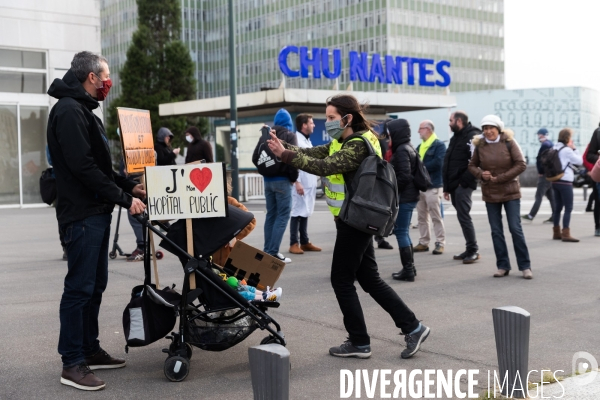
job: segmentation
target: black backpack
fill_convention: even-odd
[[[415,186],[418,190],[422,192],[426,192],[428,188],[431,184],[431,179],[429,174],[425,166],[420,157],[419,153],[415,149],[416,155],[416,163],[415,170],[413,174],[413,182]]]
[[[257,150],[259,157],[256,166],[259,173],[264,176],[270,177],[279,176],[281,171],[281,160],[274,155],[261,136],[257,144]]]
[[[562,168],[562,164],[559,157],[559,152],[568,146],[563,146],[561,149],[557,150],[553,148],[546,151],[541,155],[541,161],[544,171],[544,175],[547,180],[552,182],[560,180],[564,176],[564,172],[567,168]]]
[[[56,180],[53,172],[53,168],[48,168],[42,172],[40,179],[40,192],[42,200],[48,205],[52,205],[55,200],[57,196]]]
[[[355,174],[352,182],[346,182],[346,196],[340,211],[339,216],[343,222],[360,231],[379,236],[388,236],[392,233],[398,212],[398,192],[396,176],[393,166],[377,155],[368,139],[361,136],[356,136],[364,141],[370,154],[362,162]],[[345,139],[344,144],[350,141]]]

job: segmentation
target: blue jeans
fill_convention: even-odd
[[[413,245],[409,235],[409,227],[413,212],[418,202],[411,202],[409,203],[403,203],[399,204],[399,209],[394,229],[394,233],[396,236],[399,248],[407,247]]]
[[[559,181],[552,183],[552,188],[554,192],[555,201],[556,207],[554,211],[553,218],[554,226],[560,226],[560,219],[561,213],[564,207],[563,228],[569,228],[570,225],[571,213],[573,209],[573,186],[571,182],[565,182]]]
[[[264,181],[266,203],[267,211],[264,229],[264,237],[265,241],[263,251],[268,254],[273,255],[277,254],[290,217],[292,202],[292,186],[289,180],[285,179],[286,180]]]
[[[491,229],[493,244],[496,257],[496,264],[498,269],[511,270],[507,246],[504,235],[502,219],[502,207],[504,206],[509,227],[517,260],[518,268],[522,271],[531,268],[530,259],[521,224],[520,213],[520,199],[513,200],[501,203],[486,203],[488,218]]]
[[[100,348],[98,337],[98,316],[103,293],[107,285],[108,277],[108,251],[110,234],[111,214],[100,214],[60,226],[67,247],[68,263],[68,271],[64,281],[64,289],[60,305],[60,332],[58,350],[62,357],[63,367],[70,367],[80,363],[87,357],[96,354]]]

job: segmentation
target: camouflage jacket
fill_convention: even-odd
[[[368,154],[368,150],[365,144],[362,140],[356,140],[346,144],[337,152],[330,156],[329,153],[330,143],[310,148],[301,148],[282,142],[286,149],[281,157],[282,161],[306,172],[320,176],[327,176],[337,174],[343,174],[346,182],[351,182],[354,177],[356,171]],[[347,140],[359,135],[361,133],[348,137]]]

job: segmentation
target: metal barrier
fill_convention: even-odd
[[[254,200],[259,199],[265,199],[264,190],[264,181],[262,175],[253,173],[240,175],[240,180],[244,179],[243,180],[243,190],[241,191],[242,197],[242,201]]]

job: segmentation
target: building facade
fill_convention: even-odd
[[[49,110],[56,101],[45,94],[49,86],[55,78],[61,78],[69,68],[74,54],[83,50],[100,52],[100,31],[99,2],[95,0],[82,0],[75,2],[22,0],[18,1],[0,0],[0,139],[0,207],[34,206],[42,203],[39,191],[39,179],[42,171],[49,166],[46,156],[46,129]]]
[[[451,79],[449,90],[453,92],[504,88],[504,0],[238,0],[234,2],[235,18],[237,80],[238,94],[282,87],[310,89],[402,92],[439,93],[448,90],[439,86],[411,85],[407,78],[402,84],[377,81],[372,83],[353,80],[349,57],[351,52],[364,53],[368,65],[372,66],[376,55],[431,60],[445,60],[450,63],[449,72]],[[187,45],[196,67],[197,98],[211,98],[229,95],[228,16],[227,2],[220,0],[181,0],[182,26],[181,38]],[[102,52],[110,61],[116,89],[110,94],[117,97],[120,92],[118,74],[126,58],[126,51],[131,41],[137,18],[135,0],[101,0],[102,36]],[[341,70],[337,79],[316,78],[313,70],[306,79],[285,77],[278,62],[281,49],[290,45],[312,49],[327,49],[332,58],[334,50],[339,49],[341,53]],[[298,70],[300,62],[298,55],[291,53],[287,61],[291,69]],[[404,65],[403,70],[406,77],[408,66]]]
[[[493,114],[498,115],[503,121],[506,127],[515,131],[515,138],[530,165],[535,164],[539,146],[537,131],[541,128],[548,129],[550,139],[555,142],[561,129],[569,126],[574,132],[574,142],[579,151],[583,152],[600,122],[600,92],[593,89],[581,87],[556,87],[519,90],[499,90],[456,93],[456,108],[399,113],[397,117],[407,119],[413,128],[412,142],[416,145],[420,142],[416,129],[423,120],[428,119],[433,121],[438,137],[447,143],[451,134],[449,130],[449,117],[452,111],[461,110],[467,113],[472,124],[478,127],[484,115]]]

